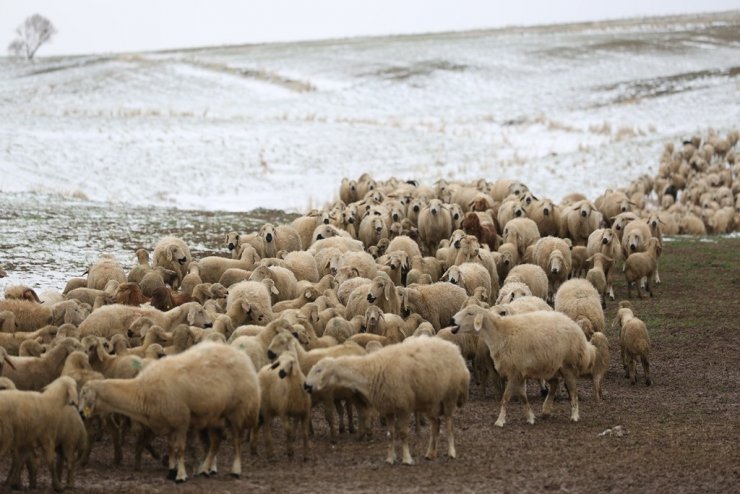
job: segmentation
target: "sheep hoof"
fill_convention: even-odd
[[[652,383],[653,382],[649,379],[646,379],[646,386],[650,386]]]
[[[494,425],[498,427],[499,427],[503,428],[504,424],[504,421],[499,420],[497,421],[496,421]]]
[[[168,472],[167,477],[166,475],[167,480],[175,480],[177,476],[177,470],[175,469],[169,469]]]
[[[175,480],[176,485],[177,484],[181,484],[185,482],[186,482],[187,478],[183,478],[181,479],[179,478]]]
[[[233,472],[229,475],[233,478],[236,479],[240,479],[240,474],[238,473],[233,473]]]

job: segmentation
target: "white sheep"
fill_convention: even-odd
[[[214,438],[225,425],[230,431],[233,440],[234,458],[231,474],[236,477],[241,476],[241,444],[243,431],[257,428],[260,404],[260,390],[256,372],[249,358],[242,352],[218,343],[204,342],[181,354],[158,360],[149,365],[135,379],[113,379],[87,382],[80,392],[80,409],[87,418],[96,413],[120,413],[147,426],[157,435],[166,435],[168,439],[169,463],[169,478],[179,483],[188,480],[185,465],[185,449],[189,429],[208,430],[211,439],[208,453],[197,473],[214,473],[219,441]]]
[[[571,421],[579,421],[578,400],[576,382],[578,376],[590,371],[597,348],[587,342],[581,328],[566,315],[556,312],[539,311],[503,317],[479,307],[472,306],[463,309],[454,315],[454,331],[476,331],[488,346],[497,372],[506,382],[496,426],[503,427],[506,420],[506,405],[513,395],[518,395],[524,402],[528,423],[534,424],[534,416],[526,396],[525,379],[547,379],[550,389],[543,405],[543,415],[548,416],[551,412],[555,394],[559,385],[559,376],[563,377],[570,396],[571,406]]]
[[[167,330],[174,328],[178,324],[186,322],[191,325],[202,327],[212,324],[208,315],[198,302],[189,302],[165,312],[149,307],[139,307],[117,304],[101,307],[88,316],[79,326],[81,337],[91,335],[109,338],[116,334],[125,334],[129,331],[136,320],[143,317],[151,319],[153,323],[158,325]],[[132,337],[137,335],[131,333]]]
[[[587,262],[591,263],[595,254],[600,253],[605,256],[602,260],[611,259],[612,261],[603,265],[607,288],[610,298],[614,301],[613,279],[614,268],[617,262],[622,261],[622,246],[620,242],[619,235],[615,232],[614,227],[610,228],[597,229],[590,234],[587,243],[586,253],[588,257]]]
[[[15,330],[20,331],[34,331],[48,325],[60,325],[65,323],[69,323],[77,325],[81,323],[88,313],[75,301],[65,301],[52,305],[42,304],[26,300],[8,299],[10,300],[0,300],[0,312],[9,311],[15,315]]]
[[[145,274],[151,270],[150,260],[148,250],[141,248],[136,250],[135,254],[137,259],[137,264],[132,268],[127,277],[126,281],[129,282],[139,283],[143,278]]]
[[[536,223],[528,218],[516,218],[509,221],[503,229],[503,244],[510,243],[516,246],[519,258],[524,257],[526,251],[529,246],[535,244],[540,238],[540,234]]]
[[[260,258],[256,250],[250,244],[243,244],[239,249],[239,259],[233,259],[216,256],[207,256],[197,261],[198,271],[202,282],[211,283],[220,282],[221,278],[226,271],[230,269],[240,269],[250,271]]]
[[[171,236],[166,236],[159,241],[154,248],[153,259],[153,268],[160,267],[173,271],[177,273],[177,285],[180,283],[187,273],[188,267],[193,258],[187,245],[182,239]],[[173,286],[173,288],[177,288],[178,286]]]
[[[636,372],[636,359],[640,359],[645,377],[646,386],[650,386],[652,382],[650,376],[649,367],[650,340],[648,331],[644,322],[635,316],[628,302],[622,302],[615,318],[612,324],[612,328],[620,325],[620,351],[626,377],[630,379],[633,385],[636,384],[637,379]]]
[[[498,294],[498,290],[492,291],[492,280],[489,272],[483,265],[471,262],[466,262],[459,265],[452,266],[442,275],[442,281],[446,281],[456,285],[461,286],[466,290],[467,295],[472,296],[479,287],[485,290],[488,296],[484,302],[490,302],[492,298],[495,299]],[[498,288],[498,279],[496,279],[496,288]]]
[[[625,224],[622,242],[623,254],[625,259],[632,254],[638,252],[643,252],[646,250],[648,241],[652,236],[650,229],[645,221],[638,219]]]
[[[271,321],[274,317],[272,310],[271,295],[277,291],[273,281],[268,279],[260,282],[250,281],[243,281],[231,286],[227,295],[226,313],[232,320],[235,327],[249,322],[260,325],[265,325]]]
[[[601,253],[596,253],[587,260],[593,263],[593,267],[587,273],[586,278],[594,287],[600,295],[602,308],[606,309],[606,294],[610,286],[606,273],[611,273],[613,267],[614,261],[612,258],[608,257]]]
[[[276,227],[270,223],[264,223],[259,230],[259,236],[262,238],[264,247],[264,257],[277,257],[277,252],[282,251],[290,252],[302,250],[303,246],[299,233],[293,226],[287,225],[280,225]]]
[[[409,338],[401,344],[388,346],[364,356],[352,356],[324,359],[313,367],[306,378],[306,389],[312,392],[331,387],[351,389],[369,403],[386,422],[391,438],[386,461],[392,465],[396,460],[395,441],[400,438],[402,446],[402,462],[409,465],[414,463],[408,444],[408,431],[411,414],[418,413],[425,414],[432,424],[429,443],[425,456],[428,460],[436,458],[440,422],[439,418],[444,417],[446,425],[449,458],[456,458],[452,417],[456,409],[467,401],[470,375],[457,347],[451,343],[435,338]]]
[[[305,377],[295,355],[290,352],[284,352],[273,364],[264,366],[259,372],[258,376],[261,392],[261,404],[260,409],[263,421],[262,428],[265,440],[267,456],[272,458],[273,452],[271,425],[272,417],[279,417],[286,433],[288,457],[292,457],[295,429],[300,430],[303,443],[303,451],[304,461],[308,460],[309,445],[308,438],[310,426],[311,398],[304,390]],[[252,434],[252,444],[256,438],[256,434]]]
[[[566,315],[576,322],[580,319],[587,319],[589,322],[593,331],[598,331],[603,333],[605,325],[604,314],[601,304],[601,297],[599,293],[589,281],[582,279],[571,279],[564,283],[555,295],[554,304],[554,309]],[[586,338],[591,339],[591,333],[586,333]]]
[[[424,251],[428,254],[434,254],[440,241],[450,236],[452,232],[452,219],[449,209],[438,199],[432,199],[430,203],[421,210],[419,214],[419,239]]]
[[[603,216],[589,200],[581,200],[563,208],[561,218],[560,237],[564,238],[566,237],[571,239],[574,245],[585,245],[590,234],[600,226]]]
[[[2,375],[12,380],[19,390],[39,390],[60,376],[65,361],[69,354],[76,350],[82,350],[80,342],[72,338],[65,338],[55,346],[40,357],[6,357],[5,361],[8,365],[3,366]]]
[[[548,300],[552,300],[555,293],[561,284],[568,279],[572,269],[572,263],[571,252],[569,244],[562,239],[554,237],[544,237],[536,242],[534,252],[534,262],[544,270],[548,279]]]

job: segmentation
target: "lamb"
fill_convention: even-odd
[[[276,227],[270,223],[264,223],[259,230],[259,235],[263,241],[264,249],[263,253],[265,257],[277,257],[277,251],[283,251],[290,252],[302,250],[303,246],[299,233],[293,226],[287,225],[280,225]]]
[[[435,332],[447,326],[452,316],[466,302],[467,294],[463,288],[446,282],[438,282],[431,285],[418,285],[399,288],[399,294],[401,298],[401,313],[402,317],[408,317],[413,313],[417,313],[425,320],[431,323],[434,328]]]
[[[529,191],[526,185],[518,181],[507,179],[499,179],[491,186],[490,195],[494,201],[501,202],[509,195],[519,196],[523,193]]]
[[[587,258],[589,257],[587,254],[587,246],[573,246],[571,249],[572,269],[571,273],[571,277],[581,277],[585,276],[588,267]]]
[[[555,295],[554,306],[555,311],[565,314],[577,323],[580,318],[586,318],[590,323],[593,331],[603,332],[605,327],[604,314],[601,305],[601,298],[599,293],[589,281],[582,279],[571,279],[562,285]],[[592,333],[588,333],[584,335],[591,340]]]
[[[150,302],[150,298],[146,297],[137,283],[132,282],[128,282],[119,285],[115,290],[114,299],[114,303],[125,305],[140,306],[146,303]]]
[[[578,376],[590,370],[596,348],[588,342],[579,326],[565,315],[557,312],[537,311],[503,318],[494,313],[473,305],[463,309],[453,316],[453,333],[471,331],[477,332],[489,348],[497,372],[506,382],[496,426],[503,427],[506,420],[506,405],[514,393],[524,401],[528,423],[534,424],[534,416],[526,396],[525,379],[546,379],[551,384],[543,406],[543,415],[548,416],[551,412],[555,394],[559,384],[558,376],[563,377],[570,396],[571,406],[571,421],[579,421],[578,400],[576,382]]]
[[[574,245],[585,245],[590,234],[599,227],[603,217],[589,200],[580,200],[564,208],[561,215],[560,237],[564,238],[566,237],[571,239]]]
[[[18,348],[18,356],[25,357],[39,357],[48,349],[47,345],[42,344],[39,340],[35,339],[27,339],[22,342]]]
[[[555,293],[561,284],[568,279],[572,269],[572,263],[570,247],[567,242],[559,238],[553,237],[544,237],[537,241],[534,252],[534,261],[538,265],[545,271],[549,282],[547,299],[552,300]]]
[[[635,316],[628,301],[623,301],[612,324],[612,329],[620,324],[620,348],[622,361],[625,372],[625,377],[630,379],[633,385],[636,384],[637,379],[636,372],[636,361],[639,356],[645,377],[646,386],[650,386],[652,383],[649,372],[649,362],[650,340],[648,331],[644,322]]]
[[[590,234],[587,243],[587,250],[588,262],[591,263],[596,253],[602,253],[605,259],[612,259],[609,263],[603,264],[604,273],[610,298],[614,301],[613,280],[614,264],[622,259],[622,250],[619,238],[613,229],[604,228],[596,230]]]
[[[250,244],[245,244],[240,247],[239,259],[232,259],[215,256],[204,257],[197,262],[199,274],[202,281],[208,283],[212,283],[219,282],[224,273],[229,269],[242,269],[248,271],[252,270],[253,267],[260,258],[255,249]]]
[[[447,281],[453,284],[461,286],[466,290],[467,295],[472,296],[478,288],[482,288],[489,295],[483,302],[489,302],[498,295],[498,278],[495,285],[496,290],[492,290],[492,280],[489,272],[483,265],[470,262],[466,262],[459,265],[453,266],[446,271],[442,277],[442,281]]]
[[[139,283],[143,278],[151,269],[149,254],[146,249],[141,248],[136,250],[135,254],[137,258],[137,265],[132,268],[127,277],[126,282]]]
[[[369,305],[377,305],[384,313],[400,314],[400,300],[395,286],[389,276],[386,273],[382,272],[373,279],[370,285],[363,284],[354,289],[347,300],[345,317],[351,318],[359,314],[363,314]]]
[[[60,421],[66,421],[65,409],[70,405],[76,405],[78,397],[74,381],[68,377],[59,377],[45,389],[43,393],[12,390],[3,391],[0,407],[0,413],[3,418],[3,437],[0,441],[0,454],[5,454],[12,446],[14,463],[7,480],[12,487],[20,488],[20,468],[26,461],[28,453],[38,446],[43,450],[43,458],[50,471],[53,489],[58,492],[63,489],[55,459],[55,452],[57,444],[57,435],[61,432]]]
[[[65,301],[50,306],[26,300],[19,300],[12,299],[8,300],[0,300],[0,312],[9,311],[15,314],[15,330],[20,331],[34,331],[47,325],[60,325],[64,323],[79,324],[85,319],[86,314],[80,307],[76,301]]]
[[[194,261],[189,264],[188,270],[188,274],[183,278],[180,289],[181,289],[182,293],[192,296],[193,289],[200,284],[204,282],[200,276],[200,269],[198,263]]]
[[[511,198],[502,202],[498,210],[497,217],[498,225],[504,230],[509,221],[518,218],[526,218],[527,214],[522,204],[518,198]]]
[[[271,291],[271,300],[273,304],[279,301],[291,300],[296,297],[297,280],[294,274],[289,269],[278,266],[267,267],[265,266],[259,266],[252,271],[249,280],[255,282],[260,282],[264,280],[272,280],[276,291]]]
[[[388,274],[395,285],[403,285],[407,274],[410,269],[410,265],[408,255],[403,251],[394,251],[384,255],[377,261],[381,265],[381,269]]]
[[[535,222],[528,218],[515,218],[508,222],[503,231],[503,243],[513,243],[517,248],[517,252],[520,258],[524,257],[527,247],[535,243],[540,239],[540,234]]]
[[[446,206],[438,199],[432,199],[428,205],[423,208],[419,214],[419,237],[424,251],[428,254],[433,254],[436,250],[438,245],[441,240],[449,237],[452,232],[452,218],[450,213]]]
[[[547,301],[549,283],[547,275],[543,269],[539,266],[534,264],[520,264],[511,269],[504,281],[504,285],[511,282],[521,282],[528,286],[532,295],[537,296]]]
[[[299,426],[303,443],[304,462],[308,460],[309,447],[308,438],[310,426],[311,398],[304,390],[305,377],[297,361],[297,357],[290,352],[284,352],[273,364],[260,369],[258,376],[261,392],[261,404],[260,409],[263,420],[262,426],[268,457],[273,457],[273,451],[271,427],[272,418],[276,416],[280,418],[283,428],[286,432],[288,458],[293,456],[294,429]],[[252,434],[252,449],[257,434]]]
[[[126,276],[122,267],[111,254],[103,254],[100,258],[89,270],[87,281],[87,287],[92,289],[103,290],[109,281],[114,280],[120,284],[126,282]]]
[[[168,477],[179,483],[187,480],[184,458],[188,431],[191,426],[196,430],[208,430],[211,439],[208,454],[197,473],[215,474],[215,459],[218,449],[217,430],[225,425],[230,429],[234,450],[234,459],[231,474],[236,477],[241,476],[241,442],[243,431],[255,429],[258,423],[260,403],[260,389],[255,370],[249,358],[242,352],[218,343],[204,342],[183,353],[153,362],[134,379],[114,379],[87,382],[81,391],[79,408],[87,418],[94,413],[120,413],[149,427],[155,435],[168,435],[169,467]]]
[[[70,353],[83,348],[77,340],[70,338],[64,338],[55,347],[49,350],[41,357],[12,357],[5,356],[5,361],[9,364],[2,369],[2,376],[7,377],[13,381],[19,390],[40,390],[59,376],[63,367],[65,360]]]
[[[152,294],[151,301],[150,299],[151,306],[161,311],[168,311],[187,303],[193,301],[190,295],[186,293],[180,293],[174,292],[169,288],[165,286],[156,289]]]
[[[274,319],[270,295],[277,291],[272,280],[264,280],[260,282],[250,281],[244,281],[236,284],[229,288],[226,310],[235,327],[250,322],[260,325],[265,325]]]
[[[614,260],[600,253],[596,253],[588,259],[589,262],[593,262],[594,267],[587,272],[586,278],[594,287],[600,295],[602,309],[606,309],[606,294],[609,287],[606,273],[612,271]]]
[[[531,296],[520,296],[514,299],[513,301],[493,306],[490,310],[501,316],[507,316],[511,315],[537,311],[551,311],[553,310],[542,298],[529,295]]]
[[[101,380],[105,378],[103,374],[97,371],[93,370],[89,361],[87,354],[81,351],[73,351],[66,359],[60,375],[71,377],[76,382],[77,389],[81,389],[86,382],[93,380]]]
[[[626,213],[621,213],[616,216],[612,218],[612,222],[611,229],[616,233],[621,245],[622,239],[623,241],[624,228],[627,224],[635,220],[639,219],[635,213],[631,212],[624,212]]]
[[[264,327],[254,336],[246,335],[240,335],[239,327],[232,335],[231,347],[239,349],[249,356],[255,368],[261,368],[268,364],[267,351],[271,341],[280,330],[285,330],[292,333],[294,330],[292,323],[282,318],[272,321]]]
[[[637,252],[630,255],[625,262],[625,276],[628,294],[628,298],[631,298],[631,283],[637,282],[637,289],[639,298],[643,298],[639,282],[642,278],[646,278],[645,287],[652,298],[653,294],[650,284],[650,278],[653,277],[657,269],[657,260],[663,250],[660,241],[656,238],[652,238],[648,240],[645,252]]]
[[[154,248],[153,261],[153,268],[160,267],[174,271],[177,275],[177,280],[176,285],[172,288],[177,288],[187,273],[188,267],[192,260],[192,256],[186,243],[181,239],[171,236],[166,236],[159,241]]]
[[[401,344],[388,346],[364,356],[352,356],[324,359],[313,367],[306,379],[306,388],[309,392],[320,391],[329,387],[349,388],[363,397],[386,421],[391,437],[386,461],[392,465],[396,460],[395,442],[398,437],[402,444],[402,460],[404,464],[414,464],[408,444],[408,428],[412,413],[423,413],[432,422],[432,430],[425,458],[436,459],[440,421],[438,417],[443,416],[446,423],[449,458],[456,458],[452,417],[457,407],[462,406],[467,399],[470,375],[457,347],[451,343],[435,338],[410,338]]]

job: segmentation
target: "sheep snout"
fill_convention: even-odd
[[[581,214],[581,216],[585,218],[587,215],[588,214],[584,211],[582,211]]]
[[[267,352],[267,356],[270,361],[274,360],[277,356],[273,351],[269,350]]]
[[[377,298],[370,293],[367,297],[368,302],[373,303],[376,299]]]
[[[310,394],[312,393],[312,385],[308,384],[309,383],[304,383],[303,386],[305,391]]]

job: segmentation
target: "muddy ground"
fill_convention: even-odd
[[[112,466],[112,447],[109,439],[96,443],[89,464],[79,470],[76,492],[325,492],[523,492],[629,492],[731,492],[740,486],[740,322],[740,239],[682,239],[668,242],[660,267],[663,284],[655,289],[656,298],[634,302],[636,313],[646,321],[652,337],[651,370],[654,384],[646,388],[640,367],[638,385],[632,386],[622,375],[616,330],[608,330],[612,360],[605,384],[605,402],[596,405],[589,379],[579,381],[581,422],[570,424],[567,401],[557,403],[552,418],[527,425],[520,403],[511,403],[508,422],[502,430],[493,426],[499,408],[492,391],[472,384],[469,402],[456,414],[457,459],[423,460],[428,426],[412,436],[412,452],[417,462],[416,466],[385,465],[386,439],[378,425],[372,440],[359,443],[353,435],[343,434],[335,445],[330,444],[322,412],[314,411],[316,431],[309,460],[286,458],[281,427],[274,425],[277,454],[273,461],[243,453],[243,478],[230,479],[231,448],[224,444],[220,460],[221,473],[214,478],[193,478],[180,487],[165,479],[166,468],[146,455],[142,471],[134,470],[130,444],[122,465]],[[542,401],[536,386],[529,385],[529,398],[538,411]],[[599,433],[619,425],[627,431],[626,436],[603,436]],[[616,283],[617,297],[626,296],[623,279]],[[616,303],[608,303],[607,322],[613,319]],[[42,468],[41,487],[50,485]],[[160,438],[155,443],[158,449],[165,449]],[[191,456],[188,467],[192,473],[194,460]],[[3,472],[7,471],[7,460],[2,463]],[[441,451],[447,451],[443,437]]]

